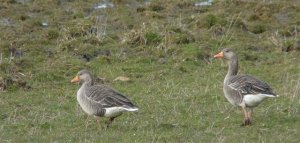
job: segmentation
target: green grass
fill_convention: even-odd
[[[194,7],[194,1],[185,1],[173,0],[163,1],[153,0],[147,5],[140,5],[143,1],[128,1],[112,0],[116,7],[99,10],[93,10],[93,6],[100,1],[95,0],[81,1],[33,1],[23,4],[13,0],[7,0],[0,4],[0,29],[1,33],[0,52],[3,57],[0,64],[0,87],[3,83],[7,86],[0,94],[0,142],[136,142],[224,142],[228,143],[237,142],[299,142],[300,122],[300,62],[299,58],[300,48],[299,30],[300,6],[293,1],[274,1],[270,2],[254,1],[223,1],[215,0],[211,7]],[[125,113],[116,119],[110,128],[106,129],[98,126],[95,119],[86,115],[77,104],[76,93],[78,86],[69,82],[83,67],[89,69],[97,76],[105,79],[106,83],[128,96],[141,109],[136,113]],[[219,52],[222,47],[234,48],[238,53],[240,61],[240,72],[255,76],[269,83],[280,97],[266,100],[254,110],[254,124],[249,127],[242,127],[243,115],[241,109],[232,106],[223,96],[222,85],[227,69],[226,61],[212,59],[212,55]],[[25,53],[22,57],[9,60],[9,45],[15,40],[17,48]],[[130,78],[130,82],[113,81],[117,76],[126,76]],[[100,122],[104,124],[107,118],[101,118]],[[48,22],[48,27],[43,26],[42,22]],[[83,56],[88,56],[90,61],[84,60]],[[9,19],[9,25],[7,25],[5,18]],[[101,35],[104,29],[107,35]]]

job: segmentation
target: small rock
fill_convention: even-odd
[[[211,6],[213,1],[214,0],[209,0],[207,1],[201,2],[197,2],[193,5],[198,6]]]
[[[95,11],[97,9],[113,8],[114,6],[114,4],[105,0],[104,0],[101,2],[96,4],[94,7]]]
[[[43,22],[40,24],[44,27],[48,27],[48,23],[47,22]]]
[[[31,0],[15,0],[15,2],[19,3],[25,5],[23,4],[27,4],[33,1]]]

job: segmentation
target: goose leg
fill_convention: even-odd
[[[251,125],[251,110],[249,113],[246,108],[247,107],[242,107],[244,114],[244,121],[243,126],[246,126]]]
[[[102,127],[100,121],[100,117],[96,116],[95,115],[97,124],[101,130]]]
[[[96,116],[95,116],[97,124],[101,123],[100,122],[100,118]]]
[[[111,126],[109,125],[112,124],[113,120],[114,122],[115,117],[110,117],[108,121],[107,122],[107,127]]]
[[[250,108],[247,114],[248,114],[247,117],[248,115],[249,125],[252,124],[252,115],[253,109]]]

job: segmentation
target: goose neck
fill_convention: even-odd
[[[225,81],[223,82],[227,82],[227,80],[228,80],[233,76],[237,75],[238,71],[238,59],[236,58],[232,58],[234,59],[229,60],[228,65],[229,65],[227,74],[225,78]]]

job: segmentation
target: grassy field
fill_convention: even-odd
[[[201,1],[189,0],[168,0],[164,1],[154,0],[113,0],[109,1],[89,0],[3,0],[0,4],[0,55],[0,142],[103,142],[107,143],[124,142],[204,142],[238,143],[243,142],[263,143],[278,142],[300,142],[300,3],[295,0],[280,1],[280,0],[251,1],[239,0],[214,0],[211,6],[195,6]],[[139,113],[126,113],[116,119],[110,128],[99,127],[95,119],[86,115],[77,104],[75,93],[80,86],[69,82],[82,68],[88,69],[105,82],[126,95],[140,108]],[[240,64],[240,73],[247,73],[268,82],[281,97],[267,100],[254,110],[254,125],[242,128],[243,114],[241,109],[232,106],[223,96],[222,85],[227,69],[226,61],[213,59],[212,55],[217,53],[224,47],[234,48],[238,53]],[[129,82],[113,81],[119,76],[125,76],[130,78]],[[101,118],[102,125],[108,119]]]

